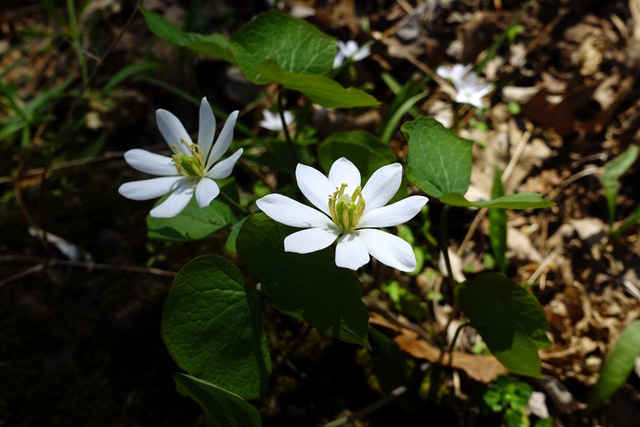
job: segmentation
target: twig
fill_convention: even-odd
[[[602,167],[594,167],[585,169],[571,176],[564,181],[554,190],[549,193],[549,194],[543,198],[550,201],[556,198],[559,193],[571,184],[581,178],[589,175],[598,174],[602,172]]]

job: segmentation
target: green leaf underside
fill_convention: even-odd
[[[203,380],[190,376],[178,373],[174,377],[177,391],[182,395],[190,397],[200,405],[204,411],[211,427],[260,427],[262,423],[259,411],[239,396]]]
[[[256,84],[265,84],[273,81],[258,71],[258,66],[264,61],[270,58],[277,62],[287,72],[320,75],[326,75],[332,67],[337,47],[335,39],[323,33],[313,26],[302,20],[283,14],[276,10],[260,14],[257,18],[246,24],[233,34],[230,41],[230,49],[243,73],[250,81]]]
[[[260,63],[257,69],[258,73],[269,82],[275,82],[280,84],[285,88],[298,91],[304,94],[312,101],[325,107],[332,108],[345,108],[375,106],[380,104],[374,97],[359,89],[351,87],[346,89],[335,81],[321,75],[305,74],[290,72],[282,68],[276,60],[272,59],[268,59]]]
[[[640,320],[636,320],[629,325],[622,333],[607,358],[603,366],[596,384],[591,394],[588,404],[588,410],[593,410],[597,408],[617,390],[624,384],[633,368],[636,358],[640,353]]]
[[[408,142],[408,154],[405,172],[409,180],[428,195],[438,198],[447,193],[466,193],[470,182],[472,155],[472,142],[456,135],[432,118],[420,118],[403,124],[401,129]]]
[[[195,259],[182,268],[175,280],[165,304],[162,321],[162,337],[171,355],[179,367],[191,375],[213,383],[246,399],[259,398],[266,389],[271,365],[267,342],[262,328],[265,306],[258,293],[249,291],[244,286],[242,272],[228,260],[215,256],[203,256]]]
[[[541,377],[541,361],[537,351],[551,345],[546,335],[546,317],[537,299],[521,286],[499,273],[486,273],[460,284],[456,288],[456,296],[460,309],[470,320],[471,326],[478,331],[495,357],[507,368],[517,374]]]
[[[174,24],[161,16],[139,5],[139,9],[143,16],[151,32],[158,37],[171,44],[184,47],[196,52],[201,53],[227,61],[231,63],[236,63],[228,49],[229,41],[221,34],[213,34],[206,36],[195,33],[191,33],[183,31]]]
[[[320,146],[318,152],[318,160],[323,169],[328,173],[333,163],[339,158],[344,157],[351,160],[361,173],[364,181],[368,180],[373,173],[381,167],[387,165],[396,161],[396,157],[390,146],[375,136],[366,132],[360,131],[337,133],[327,138]]]
[[[519,193],[502,196],[489,201],[469,201],[458,193],[448,193],[443,195],[439,198],[441,202],[449,205],[461,207],[489,208],[512,209],[514,210],[543,208],[556,205],[554,202],[543,200],[540,194],[536,193]]]
[[[177,242],[184,242],[204,239],[214,234],[233,222],[234,217],[229,206],[222,202],[214,199],[209,206],[204,208],[200,208],[194,196],[185,209],[175,217],[171,218],[154,218],[149,215],[147,218],[148,238],[152,239]],[[168,195],[158,201],[154,206],[157,206],[166,200]]]
[[[637,159],[639,152],[638,146],[634,145],[626,151],[605,164],[602,178],[603,182],[603,186],[607,200],[609,215],[609,225],[611,226],[615,220],[615,215],[618,192],[618,180],[633,164]]]
[[[284,252],[283,241],[286,236],[297,230],[280,224],[261,214],[248,217],[240,231],[236,243],[237,253],[262,284],[269,299],[277,309],[286,314],[310,324],[325,334],[334,338],[368,347],[367,335],[368,313],[361,300],[362,286],[349,270],[338,268],[335,264],[333,247],[307,254],[301,254]]]

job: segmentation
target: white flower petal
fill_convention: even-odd
[[[371,52],[370,46],[364,46],[358,50],[351,58],[355,61],[360,61],[365,58],[369,56]]]
[[[174,176],[170,177],[162,177],[130,182],[122,184],[117,191],[124,197],[134,200],[148,200],[162,196],[177,188],[186,182],[190,181],[189,179],[182,176]]]
[[[170,218],[179,214],[187,205],[191,199],[194,192],[195,186],[192,182],[188,182],[179,186],[163,203],[151,210],[150,215],[151,217],[160,218]]]
[[[356,270],[369,262],[370,258],[366,247],[363,241],[354,234],[349,233],[342,236],[339,240],[336,248],[335,261],[338,267],[348,268],[352,270]]]
[[[336,54],[335,58],[334,56],[333,68],[337,68],[341,66],[344,61],[345,58],[342,52],[342,51],[339,50]]]
[[[288,197],[278,194],[270,194],[257,200],[256,204],[263,212],[276,221],[289,226],[309,228],[312,227],[330,229],[336,229],[336,227],[330,219],[322,213],[310,207],[300,203]]]
[[[196,200],[200,208],[208,207],[212,200],[216,198],[220,192],[218,185],[210,178],[203,177],[199,181],[197,185],[195,193],[196,195]]]
[[[343,157],[336,160],[331,167],[328,177],[329,180],[334,187],[340,187],[342,183],[347,183],[347,193],[351,195],[354,189],[361,184],[361,176],[359,171],[353,163],[344,157]]]
[[[284,246],[285,252],[291,252],[303,254],[309,253],[324,249],[330,245],[335,241],[339,234],[337,230],[321,228],[311,228],[296,232],[286,237],[284,241]]]
[[[243,152],[242,147],[228,158],[214,165],[212,169],[207,173],[207,176],[213,179],[223,179],[229,177],[237,161]]]
[[[126,152],[125,151],[124,158],[127,163],[135,169],[149,174],[163,176],[174,176],[179,174],[171,157],[164,156],[146,151],[141,149],[133,149]]]
[[[234,129],[239,111],[235,111],[230,114],[211,151],[207,160],[207,169],[222,157],[222,156],[228,149],[232,141]]]
[[[179,148],[184,154],[191,156],[190,150],[181,141],[185,141],[190,146],[193,142],[179,119],[169,111],[161,109],[156,110],[157,125],[165,140],[170,147],[175,146]]]
[[[423,196],[412,196],[394,203],[390,205],[375,209],[364,214],[358,223],[357,229],[367,228],[389,227],[404,223],[411,219],[420,212],[424,205],[428,202],[428,198]]]
[[[326,214],[330,216],[329,203],[329,196],[335,192],[335,188],[331,183],[327,177],[317,170],[311,167],[299,163],[296,168],[296,177],[298,184],[298,186],[306,198],[317,208]]]
[[[214,140],[216,127],[216,120],[209,103],[208,102],[206,97],[202,97],[199,113],[199,122],[198,145],[203,151],[205,156],[208,154],[212,146]]]
[[[396,163],[379,168],[376,170],[362,190],[362,196],[366,203],[365,208],[365,215],[369,212],[385,205],[392,199],[400,187],[402,180],[402,167],[400,163]]]
[[[409,272],[415,270],[417,263],[411,245],[402,239],[394,235],[375,229],[363,229],[356,232],[357,235],[366,247],[368,253],[379,261],[389,266],[405,272]]]

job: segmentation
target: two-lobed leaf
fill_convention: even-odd
[[[325,107],[332,108],[346,108],[372,106],[380,105],[375,97],[359,89],[351,87],[346,89],[335,81],[321,75],[295,73],[283,69],[277,61],[273,59],[268,59],[260,63],[256,71],[269,82],[275,82],[281,84],[284,88],[295,90],[303,93],[312,101]]]
[[[211,427],[260,427],[262,423],[259,411],[239,396],[215,385],[208,382],[191,376],[178,373],[174,377],[177,391],[184,396],[190,397],[200,405],[204,411]]]
[[[237,252],[243,261],[260,281],[268,298],[277,309],[284,313],[307,323],[329,336],[344,341],[367,346],[368,312],[361,301],[362,287],[359,282],[350,271],[336,267],[334,259],[334,251],[330,248],[309,254],[285,253],[283,244],[284,238],[293,232],[292,228],[279,224],[261,213],[247,218],[241,229],[236,242]]]
[[[420,118],[402,125],[401,129],[408,142],[408,154],[406,168],[406,175],[409,180],[428,195],[439,198],[448,193],[466,194],[470,181],[472,158],[472,142],[456,135],[433,118]]]
[[[246,289],[241,271],[225,258],[214,256],[203,256],[193,260],[181,269],[174,282],[164,307],[161,334],[169,352],[179,367],[191,375],[214,384],[246,399],[261,397],[266,390],[270,371],[270,357],[262,326],[265,307],[259,293]]]
[[[300,73],[316,75],[326,75],[332,66],[337,47],[335,39],[323,33],[312,25],[302,20],[283,14],[276,10],[272,10],[261,14],[234,33],[230,40],[230,49],[243,73],[250,81],[256,84],[264,84],[272,82],[269,76],[264,75],[258,71],[258,66],[268,59],[272,59],[285,70],[292,73]]]
[[[456,299],[461,310],[470,320],[471,326],[478,331],[495,357],[507,368],[517,374],[541,377],[541,361],[537,351],[551,345],[546,335],[547,320],[545,314],[536,298],[515,282],[500,273],[485,273],[474,279],[465,281],[456,287]]]

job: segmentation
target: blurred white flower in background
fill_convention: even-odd
[[[472,64],[464,66],[461,64],[456,64],[451,66],[440,66],[436,72],[439,76],[450,81],[456,90],[455,102],[460,103],[468,104],[480,109],[484,108],[485,104],[483,98],[493,90],[493,86],[489,83],[482,82],[472,70]]]
[[[371,50],[369,46],[365,45],[360,47],[355,40],[350,40],[345,43],[345,42],[339,40],[337,43],[338,50],[334,59],[333,68],[341,66],[346,59],[350,59],[355,62],[359,61],[365,58],[371,54]]]
[[[283,130],[282,121],[280,115],[276,112],[274,113],[267,109],[263,110],[263,119],[260,123],[260,126],[266,129],[273,131],[278,131]],[[286,125],[289,126],[293,122],[294,118],[291,112],[285,109],[284,116]]]

